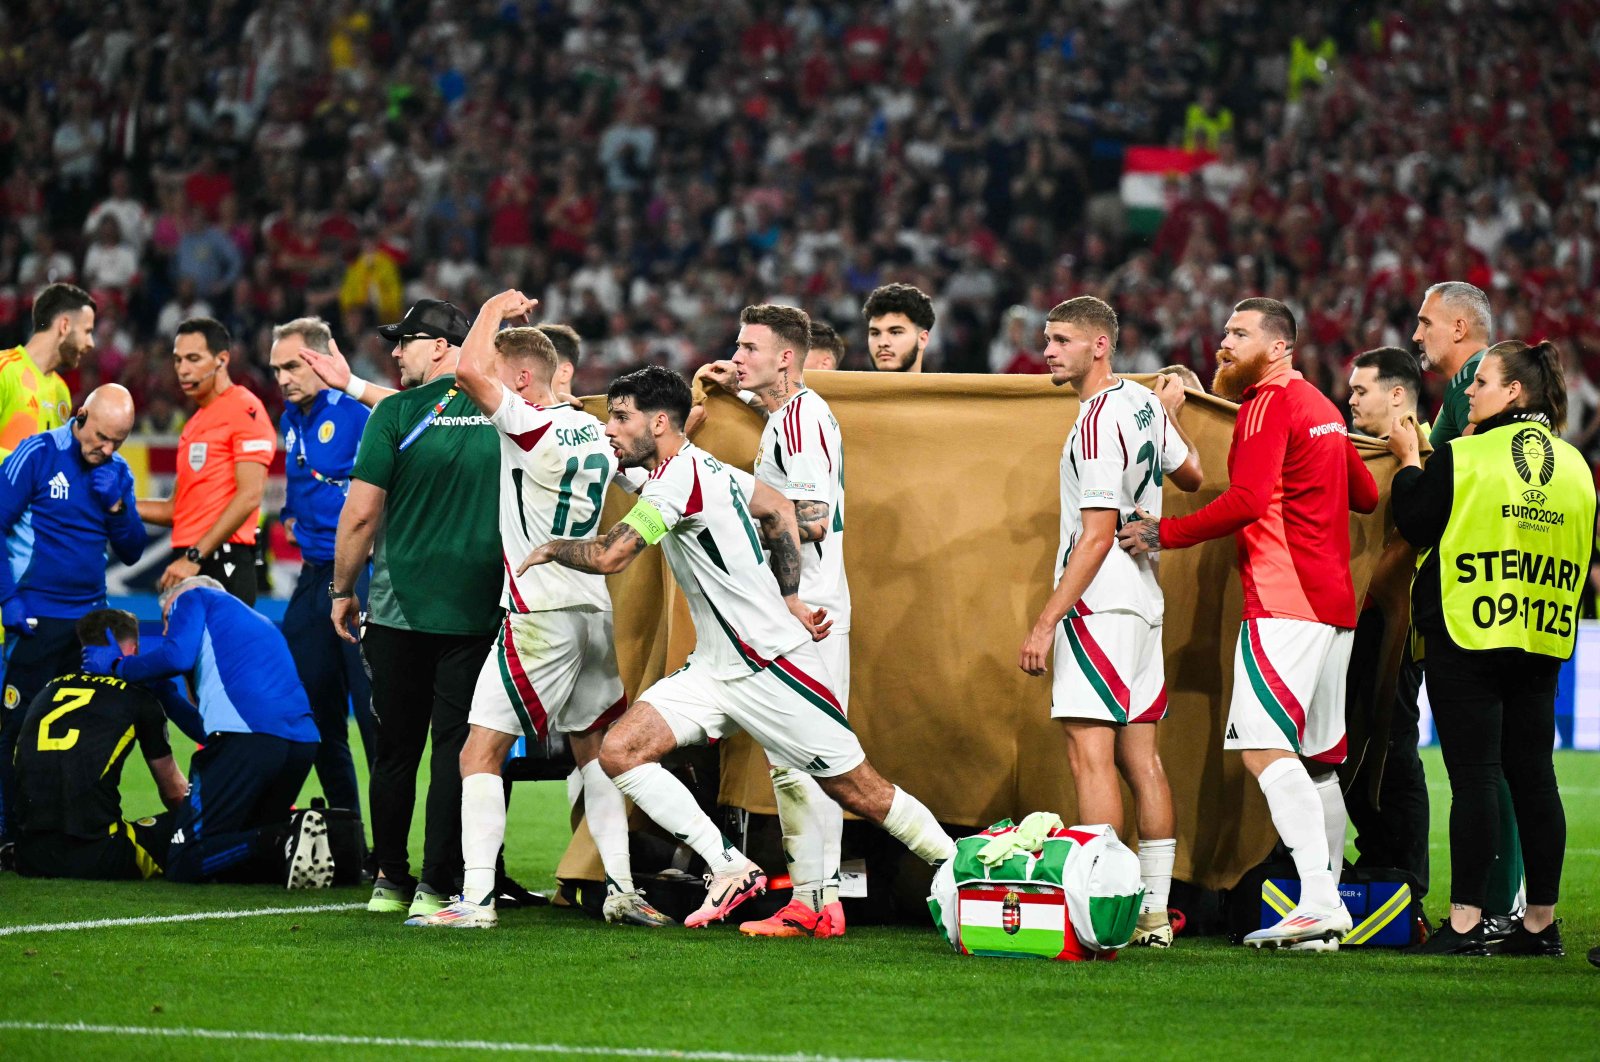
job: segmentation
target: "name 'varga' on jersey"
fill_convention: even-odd
[[[1162,479],[1185,461],[1189,450],[1151,390],[1131,380],[1121,380],[1083,403],[1063,451],[1060,467],[1061,495],[1060,550],[1056,558],[1055,579],[1058,583],[1068,556],[1083,533],[1081,509],[1116,509],[1119,524],[1133,517],[1135,507],[1158,519],[1162,512]],[[1080,600],[1092,613],[1125,612],[1136,614],[1152,625],[1162,623],[1164,607],[1154,559],[1148,554],[1135,556],[1113,547]]]

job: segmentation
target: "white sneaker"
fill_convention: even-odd
[[[603,916],[607,923],[622,923],[656,928],[675,925],[674,921],[650,904],[641,890],[623,892],[612,890],[603,902]]]
[[[405,926],[436,926],[463,929],[485,929],[497,927],[498,922],[497,912],[492,903],[480,904],[467,901],[458,895],[453,902],[439,910],[410,917],[405,922]]]
[[[314,809],[300,813],[298,829],[288,838],[285,847],[286,871],[285,887],[289,889],[324,888],[331,886],[334,874],[334,865],[327,836],[327,828],[323,815]]]
[[[1243,942],[1246,946],[1258,948],[1292,948],[1300,944],[1334,942],[1334,948],[1302,948],[1298,950],[1337,950],[1337,942],[1353,928],[1353,921],[1342,901],[1334,911],[1328,911],[1297,905],[1276,925],[1246,935]]]

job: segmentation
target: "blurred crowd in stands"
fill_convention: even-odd
[[[1600,1],[1456,0],[1307,5],[1248,0],[900,0],[855,3],[747,0],[211,0],[33,0],[0,13],[0,342],[25,340],[31,294],[49,280],[74,279],[100,299],[97,351],[71,383],[76,395],[112,377],[134,389],[146,431],[173,430],[185,412],[168,362],[174,324],[195,313],[218,316],[236,335],[236,377],[277,403],[266,369],[269,326],[308,311],[327,317],[361,375],[391,377],[387,347],[372,330],[421,296],[447,297],[469,310],[506,285],[539,295],[546,318],[571,322],[587,340],[580,390],[600,390],[613,374],[652,361],[687,370],[728,352],[742,305],[790,301],[835,324],[850,342],[850,367],[867,368],[860,300],[880,282],[906,280],[934,295],[938,316],[928,367],[945,371],[1039,372],[1043,312],[1065,296],[1099,293],[1123,314],[1122,367],[1137,371],[1182,361],[1208,379],[1222,321],[1239,297],[1270,294],[1298,312],[1302,369],[1340,401],[1353,353],[1409,342],[1423,288],[1440,279],[1466,279],[1491,293],[1498,337],[1557,340],[1567,354],[1573,438],[1594,455],[1600,414]],[[1167,186],[1166,220],[1149,236],[1130,231],[1118,189],[1126,145],[1192,146],[1217,152],[1214,165]]]

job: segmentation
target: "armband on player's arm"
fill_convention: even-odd
[[[641,498],[636,504],[619,522],[633,528],[643,538],[647,545],[654,546],[667,534],[670,529],[662,513],[649,501]]]

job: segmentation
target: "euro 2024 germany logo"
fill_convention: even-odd
[[[1533,428],[1527,428],[1515,434],[1511,446],[1512,460],[1517,473],[1525,482],[1537,487],[1544,487],[1554,475],[1555,455],[1553,447],[1542,432]]]

